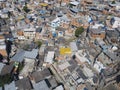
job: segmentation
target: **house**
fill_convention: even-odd
[[[4,86],[4,90],[16,90],[15,82],[13,81],[9,84],[5,84]]]
[[[119,28],[120,26],[120,18],[118,17],[114,17],[114,22],[112,28]]]
[[[11,61],[19,62],[22,63],[24,59],[24,57],[25,51],[23,50],[19,50],[11,59]]]
[[[36,29],[36,33],[35,38],[37,40],[41,39],[43,30],[41,27],[39,27]]]
[[[55,28],[59,26],[60,26],[60,18],[57,18],[52,21],[50,26],[52,27],[52,31],[55,31]]]
[[[58,81],[57,83],[56,78],[52,77],[47,79],[46,78],[46,83],[48,81],[49,82],[49,86],[50,88],[54,88],[54,87],[58,86]]]
[[[18,90],[32,90],[33,88],[31,84],[31,82],[27,76],[26,78],[25,78],[15,81],[15,85],[17,89]]]
[[[63,55],[71,54],[72,52],[70,48],[61,47],[60,50],[60,54]]]
[[[105,40],[106,40],[110,43],[114,44],[118,42],[119,40],[120,34],[118,30],[116,29],[108,30],[110,29],[106,30],[106,36]]]
[[[1,86],[0,89],[1,90],[3,90]]]
[[[60,26],[66,29],[68,29],[70,25],[70,19],[66,16],[68,15],[62,15],[64,16],[60,17],[60,22],[61,20]]]
[[[105,49],[104,54],[112,61],[114,61],[119,60],[120,56],[118,50],[117,52],[118,48],[119,47],[113,46],[111,47],[109,47],[106,51]]]
[[[70,42],[70,46],[73,53],[74,52],[78,51],[78,46],[77,48],[76,42]]]
[[[64,87],[61,85],[58,86],[54,89],[52,90],[64,90]]]
[[[17,36],[18,40],[25,40],[24,33],[23,31],[17,31]]]
[[[7,55],[5,42],[5,37],[2,35],[0,35],[0,53],[1,55],[6,57]]]
[[[90,37],[93,39],[99,38],[104,39],[105,37],[105,33],[106,35],[104,25],[102,24],[96,24],[92,26],[91,25],[90,32]]]
[[[27,59],[36,60],[36,58],[38,54],[38,49],[34,49],[31,51],[25,51],[24,58]]]
[[[26,39],[34,39],[35,38],[36,30],[35,28],[28,28],[24,29],[24,35]]]
[[[72,8],[76,8],[77,9],[80,3],[79,1],[71,1],[69,4],[71,5],[68,7]]]
[[[50,89],[45,81],[46,80],[43,80],[37,83],[34,83],[33,86],[34,90],[50,90]]]
[[[54,59],[54,56],[55,52],[53,51],[48,51],[48,53],[46,57],[45,58],[44,62],[50,64],[52,64]]]
[[[89,78],[92,78],[94,75],[93,71],[86,66],[84,64],[83,71],[83,72],[85,75],[86,76]]]
[[[112,7],[116,7],[115,8],[118,12],[120,9],[120,3],[118,2],[117,2],[114,4],[110,3],[109,5]]]
[[[21,72],[20,73],[19,77],[22,77],[20,78],[28,76],[29,72],[32,72],[34,69],[34,64],[36,60],[36,58],[38,54],[38,49],[34,49],[31,51],[25,51],[24,57],[24,61],[25,65]]]
[[[90,63],[90,61],[84,56],[88,55],[83,51],[85,50],[79,50],[79,51],[75,53],[75,55],[77,59],[76,59],[79,64],[87,62]]]
[[[42,44],[39,50],[39,55],[44,55],[45,53],[45,44]]]
[[[2,70],[5,65],[6,64],[0,63],[0,74]]]
[[[0,2],[5,2],[7,0],[0,0]]]
[[[76,69],[78,65],[76,61],[74,60],[70,60],[68,61],[70,65],[68,68],[69,72],[72,73],[73,73],[75,69]]]
[[[77,80],[78,78],[82,78],[83,80],[87,79],[87,78],[83,72],[81,68],[77,68],[75,72],[76,72],[78,76]]]
[[[99,61],[96,61],[94,65],[94,67],[99,74],[103,68],[104,70],[106,67]]]
[[[68,68],[70,65],[68,62],[65,62],[60,64],[59,63],[58,68],[62,71]]]
[[[48,79],[51,77],[51,73],[48,68],[45,69],[41,71],[36,71],[32,73],[31,72],[31,76],[36,83],[40,82],[41,80]]]
[[[8,65],[4,65],[4,66],[1,71],[0,76],[5,76],[3,75],[11,74],[13,70],[14,66],[14,62],[10,62],[10,64]]]

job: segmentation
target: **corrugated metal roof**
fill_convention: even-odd
[[[11,60],[19,62],[22,62],[24,58],[36,59],[35,58],[37,57],[38,53],[38,49],[34,49],[31,51],[27,51],[21,50],[12,57]]]
[[[15,84],[14,80],[12,83],[4,85],[4,90],[16,90]]]
[[[24,50],[20,50],[19,52],[14,55],[11,59],[11,60],[19,62],[22,62],[24,58],[25,51]]]
[[[34,49],[31,51],[26,51],[24,57],[26,58],[35,59],[37,57],[38,53],[38,49]]]
[[[34,84],[33,83],[34,90],[50,90],[47,85],[45,81],[46,80],[43,80],[38,83]]]

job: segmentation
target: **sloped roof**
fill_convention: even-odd
[[[11,60],[19,62],[22,62],[24,58],[25,51],[24,50],[20,50],[19,52],[14,55],[11,59]]]
[[[34,90],[50,90],[47,85],[45,81],[46,80],[43,80],[35,84],[33,84]]]
[[[19,90],[32,90],[32,88],[29,78],[24,78],[22,79],[21,79],[15,82],[15,84],[18,89]]]
[[[26,51],[22,50],[18,51],[19,52],[15,54],[11,59],[13,61],[22,62],[24,59],[25,58],[35,59],[37,57],[38,53],[38,49],[34,49],[31,51]]]
[[[38,49],[34,49],[31,51],[26,51],[24,57],[26,58],[35,59],[37,57],[38,53]]]
[[[4,86],[4,90],[16,90],[15,84],[14,80],[13,82],[9,84],[5,84]]]
[[[31,76],[33,77],[36,83],[46,78],[47,77],[51,76],[51,74],[49,70],[47,69],[45,69],[42,71],[33,72]]]
[[[11,73],[12,69],[13,71],[13,66],[14,62],[12,62],[8,65],[5,65],[2,70],[0,74],[1,75],[3,75]]]

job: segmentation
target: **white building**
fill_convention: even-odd
[[[24,29],[24,35],[26,39],[34,39],[35,38],[36,30],[35,28],[28,28]]]
[[[114,17],[115,21],[112,27],[113,28],[119,28],[120,26],[120,18],[118,17]]]
[[[52,64],[53,63],[54,55],[55,52],[53,51],[48,51],[48,53],[46,57],[45,58],[44,62],[50,64]]]

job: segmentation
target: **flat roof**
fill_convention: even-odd
[[[73,51],[77,51],[78,49],[77,44],[76,46],[76,42],[70,42],[70,46],[72,50]]]
[[[72,53],[70,48],[60,48],[60,53],[61,55],[70,54]]]
[[[53,63],[54,53],[56,52],[52,51],[48,51],[47,58],[46,56],[45,62],[47,62],[51,64]]]
[[[80,3],[76,1],[73,1],[69,3],[74,5],[75,5],[75,6],[79,4]]]

